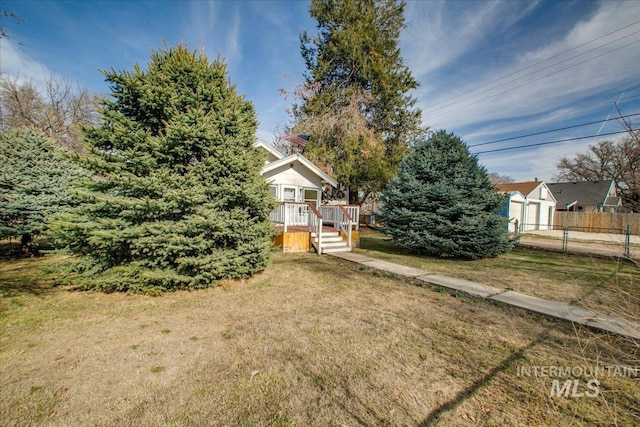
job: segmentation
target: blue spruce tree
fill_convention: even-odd
[[[87,177],[86,172],[76,164],[72,162],[62,150],[56,148],[53,141],[44,134],[34,129],[24,128],[0,132],[0,196],[0,239],[19,237],[23,252],[28,253],[37,251],[37,247],[32,239],[47,230],[47,222],[50,216],[64,211],[77,203],[68,190],[69,185],[76,180]]]
[[[81,256],[80,274],[73,280],[89,289],[154,293],[181,288],[202,288],[214,285],[218,280],[247,277],[265,268],[272,252],[271,238],[274,232],[268,216],[274,206],[265,180],[258,174],[265,160],[253,146],[257,125],[254,108],[230,85],[225,66],[220,60],[210,63],[204,54],[196,55],[183,46],[153,52],[146,71],[135,65],[133,71],[116,71],[104,72],[112,90],[112,99],[105,102],[101,110],[103,122],[99,127],[85,129],[85,139],[93,153],[85,162],[96,177],[79,188],[77,193],[83,204],[72,213],[61,217],[52,226],[54,237],[72,252]]]
[[[496,256],[510,251],[511,245],[506,226],[506,219],[495,214],[505,204],[505,198],[497,192],[489,180],[486,169],[478,164],[476,157],[470,154],[467,147],[459,137],[442,130],[432,134],[427,140],[418,141],[413,150],[402,163],[398,174],[383,193],[382,199],[384,203],[380,217],[384,225],[384,231],[389,234],[401,245],[416,252],[434,256],[473,259]]]

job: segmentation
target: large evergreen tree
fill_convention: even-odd
[[[502,195],[498,194],[490,181],[486,169],[478,164],[476,157],[470,154],[462,139],[443,130],[432,134],[428,139],[417,142],[413,150],[402,163],[398,174],[383,193],[384,205],[380,216],[386,232],[402,245],[417,252],[436,256],[474,259],[499,255],[508,251],[511,246],[506,227],[506,219],[495,214],[507,202]]]
[[[301,49],[307,70],[304,83],[298,94],[302,101],[293,107],[293,131],[311,135],[304,154],[320,164],[348,189],[351,203],[358,203],[369,194],[382,190],[393,175],[405,154],[410,140],[421,132],[421,112],[414,107],[415,99],[407,93],[419,85],[403,62],[398,45],[399,33],[404,27],[404,3],[390,0],[313,0],[309,14],[318,21],[318,34],[314,37],[305,32],[301,35]]]
[[[0,132],[0,239],[20,237],[23,249],[28,249],[33,236],[38,235],[46,229],[48,217],[55,213],[59,213],[76,203],[68,190],[70,183],[86,175],[82,169],[67,158],[63,152],[56,149],[53,142],[41,132],[27,128]]]
[[[146,71],[135,65],[133,71],[112,71],[104,73],[111,86],[113,99],[105,101],[101,111],[103,122],[100,127],[85,129],[85,139],[93,151],[88,165],[98,177],[79,190],[78,195],[85,203],[71,214],[61,217],[53,226],[56,237],[73,252],[84,256],[83,273],[77,280],[89,288],[108,291],[153,292],[179,288],[198,288],[210,286],[220,279],[245,277],[265,268],[272,250],[271,240],[273,229],[268,216],[274,205],[265,180],[258,174],[265,160],[252,146],[257,125],[253,106],[230,86],[225,66],[221,61],[209,62],[205,55],[193,53],[183,46],[153,52]]]

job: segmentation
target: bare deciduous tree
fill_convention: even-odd
[[[634,138],[633,127],[629,133],[617,141],[603,141],[589,147],[587,153],[579,153],[572,158],[562,157],[556,165],[560,172],[553,178],[559,181],[587,181],[609,179],[614,180],[617,187],[618,195],[622,197],[627,206],[632,206],[634,210],[640,209],[640,145],[637,141],[637,130]]]
[[[2,131],[27,127],[37,129],[45,133],[64,148],[81,151],[82,147],[79,131],[79,126],[89,126],[96,123],[97,118],[97,97],[89,95],[86,88],[75,88],[68,80],[49,77],[45,82],[44,87],[38,88],[33,82],[21,82],[16,78],[1,76],[0,81],[0,127]]]
[[[511,177],[507,175],[502,175],[496,172],[490,172],[488,176],[489,179],[492,184],[500,184],[513,183],[515,180]]]

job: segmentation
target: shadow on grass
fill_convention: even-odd
[[[26,258],[16,259],[0,260],[0,297],[12,297],[26,294],[35,295],[41,295],[53,291],[54,287],[43,268],[43,262],[45,262],[45,258]]]
[[[507,372],[511,366],[525,355],[525,353],[544,341],[551,328],[549,327],[544,330],[534,339],[531,342],[515,351],[503,360],[486,374],[479,378],[466,388],[457,393],[452,399],[439,406],[429,413],[427,417],[418,424],[421,427],[431,426],[438,421],[439,417],[445,413],[455,409],[471,397],[479,390],[485,386],[499,374]]]
[[[372,250],[390,254],[403,255],[420,255],[411,251],[400,246],[400,245],[393,241],[391,237],[381,234],[376,235],[368,234],[362,234],[360,240],[360,248],[366,250]]]
[[[275,267],[280,265],[284,268],[290,268],[293,266],[299,266],[310,273],[308,277],[312,278],[334,276],[337,282],[357,275],[358,269],[353,269],[337,268],[335,263],[343,261],[326,255],[319,256],[316,254],[307,253],[309,254],[286,254],[273,260],[272,263]]]
[[[397,255],[441,261],[450,262],[460,262],[471,263],[476,260],[468,258],[450,257],[439,257],[423,253],[419,251],[410,249],[402,246],[393,240],[391,236],[385,235],[379,232],[372,232],[361,235],[359,248],[365,250],[374,251],[390,255]]]

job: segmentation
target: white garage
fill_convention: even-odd
[[[509,231],[514,233],[515,227],[515,221],[517,220],[521,231],[542,230],[546,230],[551,228],[553,223],[553,212],[555,211],[556,201],[553,195],[549,190],[545,183],[540,181],[527,182],[502,184],[496,184],[496,189],[500,192],[505,193],[509,195],[509,202],[505,210],[501,214],[509,218]]]

